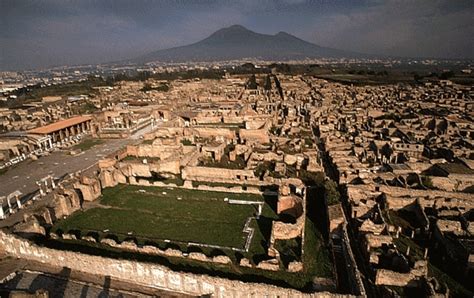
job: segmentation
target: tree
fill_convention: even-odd
[[[241,65],[242,68],[247,69],[255,69],[255,65],[251,63],[245,63]]]
[[[381,148],[380,153],[388,159],[390,159],[390,157],[393,153],[393,151],[390,145],[388,143],[386,144]]]
[[[271,83],[271,79],[269,75],[267,75],[265,79],[264,88],[266,90],[271,90],[272,88]]]
[[[321,172],[310,172],[305,170],[301,170],[300,173],[300,178],[306,186],[322,186],[324,183],[324,174]]]
[[[332,180],[328,180],[324,182],[325,192],[325,198],[328,206],[334,205],[340,203],[340,194],[337,188],[337,183]]]
[[[444,72],[438,77],[442,80],[447,80],[454,76],[454,72],[452,71],[446,71]]]
[[[414,75],[414,80],[418,82],[420,82],[423,78],[424,77],[415,72],[413,75]]]
[[[249,78],[249,79],[247,83],[247,89],[253,89],[253,90],[257,89],[258,85],[256,81],[256,78],[254,74]]]

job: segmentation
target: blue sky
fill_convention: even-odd
[[[192,43],[204,38],[222,27],[239,24],[257,32],[272,34],[284,31],[319,45],[366,53],[389,55],[419,57],[474,58],[474,0],[256,0],[164,0],[160,1],[150,0],[0,0],[0,68],[32,68],[66,64],[96,63],[135,57],[154,50]]]

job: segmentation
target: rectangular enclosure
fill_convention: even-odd
[[[150,187],[122,185],[111,188],[105,189],[98,205],[84,211],[80,211],[59,222],[55,225],[54,230],[60,229],[64,232],[79,230],[83,236],[89,232],[100,232],[107,231],[107,234],[115,234],[120,240],[129,237],[135,237],[139,240],[182,242],[188,242],[237,248],[243,249],[248,235],[244,230],[244,226],[248,219],[254,217],[258,208],[254,205],[229,204],[228,200],[243,200],[264,202],[264,198],[260,195],[250,194],[239,194],[160,187]],[[253,219],[251,226],[256,227]]]

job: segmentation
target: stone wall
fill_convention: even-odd
[[[67,251],[61,251],[37,246],[27,241],[0,231],[0,241],[3,245],[3,250],[10,256],[38,262],[51,266],[63,268],[67,267],[74,271],[104,276],[129,282],[192,295],[211,295],[215,297],[332,297],[354,297],[349,295],[342,295],[325,292],[306,294],[296,290],[283,288],[270,285],[255,283],[248,283],[220,278],[173,271],[163,266],[149,263],[114,259],[88,255]]]
[[[344,224],[341,229],[342,243],[341,247],[343,255],[344,255],[345,263],[347,266],[348,280],[350,284],[351,288],[351,292],[361,296],[366,296],[366,293],[361,274],[359,270],[353,254],[352,250],[350,246],[350,242],[347,231],[346,224]]]
[[[401,273],[386,269],[377,269],[375,281],[375,285],[384,285],[404,287],[417,280],[421,277],[426,277],[428,273],[427,261],[417,261],[414,266],[414,267],[410,272],[406,273]]]
[[[74,188],[79,190],[81,192],[82,196],[85,201],[93,201],[100,197],[101,193],[101,185],[99,179],[95,177],[81,176],[79,180],[80,181],[75,182],[74,184]]]
[[[258,120],[246,121],[245,124],[245,128],[248,129],[260,129],[265,126],[265,125],[267,122],[267,120],[263,119],[265,120]]]
[[[473,185],[473,181],[468,180],[454,179],[450,177],[440,177],[430,176],[431,181],[434,187],[435,187],[441,190],[446,191],[452,192],[461,191]]]
[[[229,129],[223,128],[208,128],[210,127],[202,128],[198,127],[194,127],[185,130],[185,135],[194,136],[198,136],[204,138],[214,139],[217,136],[221,137],[228,140],[236,140],[236,135],[235,131]]]
[[[67,216],[80,209],[81,205],[80,199],[78,195],[74,190],[70,189],[60,189],[53,193],[54,211],[55,218],[60,218],[64,216]]]
[[[182,154],[183,150],[182,149],[183,146],[181,144],[177,145],[163,145],[143,144],[138,145],[131,145],[127,146],[127,150],[128,156],[142,157],[145,158],[155,157],[164,160],[171,157]]]
[[[277,214],[281,214],[282,213],[291,215],[296,218],[302,215],[303,211],[303,200],[295,195],[288,195],[286,196],[281,196],[278,198],[277,209]]]
[[[198,181],[225,182],[245,182],[248,178],[248,180],[255,179],[254,172],[251,170],[244,170],[216,168],[206,167],[190,167],[185,167],[182,171],[182,178],[192,180]]]
[[[304,232],[305,215],[298,217],[295,224],[281,222],[281,221],[272,221],[272,227],[270,241],[272,247],[276,240],[284,240],[291,239],[302,236]]]
[[[385,192],[387,199],[386,199],[390,209],[400,209],[412,204],[419,198],[419,202],[422,207],[434,207],[439,208],[444,207],[453,208],[457,207],[466,209],[470,209],[474,208],[474,202],[472,199],[472,194],[456,192],[450,192],[438,190],[420,190],[397,187],[393,187],[382,185],[348,185],[347,191],[349,200],[355,203],[360,203],[361,199],[373,198]]]
[[[198,116],[200,117],[196,117],[195,120],[197,124],[202,124],[217,123],[215,124],[221,123],[222,117],[220,116]]]
[[[153,140],[160,137],[182,136],[184,135],[184,128],[180,127],[158,127],[152,132],[145,134],[144,137],[145,140]]]
[[[270,141],[269,135],[267,130],[265,129],[241,129],[239,132],[240,138],[246,142],[256,142],[262,144],[269,143]]]
[[[338,229],[341,225],[345,224],[345,217],[343,213],[342,205],[340,203],[330,206],[328,206],[328,212],[329,232],[330,234],[334,234]]]

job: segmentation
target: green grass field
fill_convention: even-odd
[[[205,274],[252,282],[264,282],[311,292],[314,276],[330,278],[333,276],[329,251],[322,236],[308,217],[305,229],[304,255],[300,257],[305,264],[303,272],[291,273],[283,270],[271,271],[237,266],[240,258],[245,257],[256,263],[268,258],[267,253],[269,239],[273,220],[277,219],[274,199],[257,195],[214,192],[162,187],[120,186],[105,189],[100,202],[104,208],[95,208],[78,212],[63,220],[58,221],[52,229],[53,233],[59,229],[63,231],[79,230],[83,236],[90,230],[110,230],[106,233],[98,233],[100,237],[115,233],[120,241],[130,236],[125,233],[132,231],[139,244],[149,243],[152,237],[165,238],[177,241],[205,242],[219,245],[244,247],[244,235],[242,229],[246,219],[255,213],[255,206],[229,205],[223,201],[225,197],[232,199],[266,201],[259,220],[252,220],[251,225],[255,230],[248,253],[237,252],[230,249],[222,249],[218,254],[223,253],[232,259],[233,263],[228,265],[197,261],[186,258],[138,254],[94,243],[77,240],[49,239],[47,245],[51,247],[116,258],[129,258],[163,264],[174,270]],[[153,244],[161,248],[174,247],[184,252],[200,251],[209,256],[214,254],[215,250],[211,248],[199,248],[178,242],[167,243],[152,240]]]
[[[243,248],[247,234],[242,232],[246,220],[256,214],[256,207],[252,205],[238,205],[225,203],[224,198],[233,199],[263,201],[263,197],[259,195],[223,193],[172,188],[119,185],[117,187],[105,189],[100,202],[103,206],[78,212],[56,224],[54,230],[60,229],[64,231],[77,230],[84,232],[109,230],[109,234],[116,234],[120,238],[130,236],[129,232],[139,240],[145,240],[162,241],[166,239],[175,242],[191,242],[239,248]],[[255,233],[257,238],[265,237],[260,233]]]

